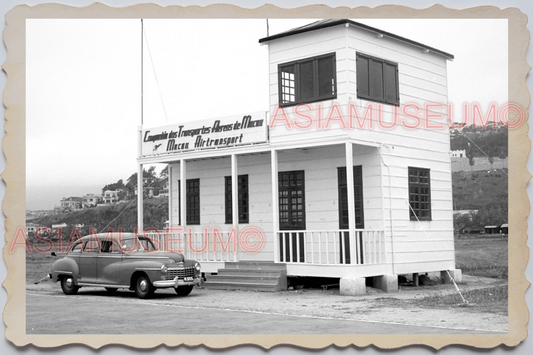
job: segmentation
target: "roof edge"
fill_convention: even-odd
[[[450,60],[454,60],[454,55],[451,54],[413,40],[367,25],[348,19],[340,19],[322,23],[321,23],[311,27],[305,26],[290,30],[274,35],[259,39],[259,43],[263,44],[270,41],[294,35],[312,31],[344,24],[347,24],[383,35],[415,46],[420,47],[436,54],[438,54]]]

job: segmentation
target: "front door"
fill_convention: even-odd
[[[290,171],[288,172],[279,172],[278,180],[279,190],[279,226],[281,231],[294,231],[294,232],[280,232],[279,236],[280,240],[280,261],[293,262],[305,262],[304,241],[304,232],[296,232],[306,230],[305,209],[305,176],[304,171]]]
[[[346,167],[338,167],[338,190],[339,194],[338,199],[339,203],[339,229],[349,229],[347,181],[346,171]],[[353,169],[354,191],[354,202],[356,229],[363,229],[364,227],[363,189],[362,178],[362,166],[354,166]],[[339,238],[340,252],[341,258],[340,262],[342,263],[351,264],[350,252],[350,240],[348,231],[341,231]],[[360,262],[363,263],[362,242],[362,232],[356,232],[356,238],[360,238],[360,243],[361,247],[359,251]],[[345,248],[342,247],[344,243]]]

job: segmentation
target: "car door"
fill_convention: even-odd
[[[120,285],[120,264],[122,260],[123,254],[121,249],[115,241],[103,239],[100,242],[100,252],[97,263],[97,281],[99,284],[112,285]]]
[[[99,252],[99,244],[97,239],[90,239],[85,242],[84,247],[79,257],[79,282],[86,283],[96,283],[97,277],[97,260]]]

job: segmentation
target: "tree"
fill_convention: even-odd
[[[143,187],[148,187],[159,181],[156,175],[155,170],[155,166],[149,166],[151,167],[147,170],[143,168]],[[127,180],[125,187],[129,195],[134,195],[137,188],[137,173],[133,173]]]
[[[114,191],[122,189],[126,188],[125,187],[122,179],[121,179],[116,182],[117,183],[109,184],[105,185],[102,189],[102,192],[108,191]]]
[[[159,177],[161,180],[165,180],[168,179],[168,174],[169,176],[168,169],[168,165],[166,165],[161,171]]]
[[[472,178],[474,178],[473,175],[473,166],[475,162],[474,163],[474,158],[473,151],[472,147],[470,143],[469,142],[466,151],[466,156],[468,157],[470,166],[471,166]]]

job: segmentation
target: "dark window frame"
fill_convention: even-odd
[[[398,63],[396,63],[369,55],[357,52],[356,55],[356,69],[357,91],[357,98],[396,106],[400,106],[399,87],[399,78]],[[391,69],[394,69],[394,75],[391,75]]]
[[[290,62],[284,63],[278,65],[278,101],[280,106],[286,107],[301,104],[329,100],[337,98],[336,52],[315,56],[302,59]],[[330,73],[324,72],[326,74],[332,74],[325,79],[332,80],[331,86],[332,92],[322,93],[320,92],[331,85],[324,83],[323,88],[321,85],[321,71],[319,71],[319,62],[331,57],[331,67],[327,66]],[[301,84],[303,80],[309,80],[310,77],[302,75],[303,67],[311,62],[312,67],[312,97],[303,97],[303,87],[308,87]],[[293,78],[289,77],[290,74],[293,74]],[[292,101],[290,96],[294,96]],[[287,98],[290,100],[285,100]]]
[[[411,221],[432,221],[431,200],[431,180],[430,169],[415,167],[408,167],[409,204],[409,215]]]
[[[299,170],[297,171],[290,171],[278,172],[278,204],[279,208],[278,212],[279,218],[279,230],[305,230],[306,228],[305,190],[305,170]],[[294,198],[301,198],[301,201],[294,202]],[[297,177],[301,173],[301,178]]]
[[[186,182],[186,225],[200,225],[200,179],[187,179]]]
[[[238,214],[239,218],[238,223],[241,224],[245,224],[249,223],[249,198],[248,187],[249,182],[248,175],[238,175]],[[232,213],[232,191],[231,176],[225,176],[225,224],[233,224]]]

